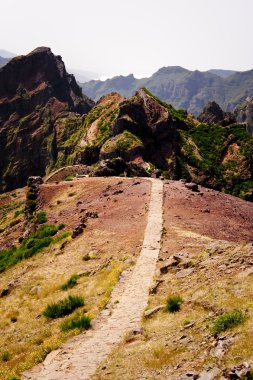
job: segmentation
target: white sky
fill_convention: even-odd
[[[39,46],[49,46],[55,54],[60,54],[68,67],[92,71],[108,76],[133,73],[138,76],[150,75],[159,68],[165,66],[178,65],[190,69],[206,70],[212,68],[217,68],[241,70],[248,70],[253,68],[253,47],[252,43],[253,31],[252,25],[253,11],[253,0],[104,0],[0,0],[0,48],[19,54],[25,54]]]

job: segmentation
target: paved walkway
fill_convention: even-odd
[[[95,372],[99,365],[129,330],[136,328],[140,326],[141,316],[147,304],[148,298],[148,292],[155,272],[156,264],[160,248],[160,244],[163,220],[163,185],[162,181],[154,179],[150,179],[152,184],[147,226],[145,232],[143,244],[140,255],[132,272],[126,275],[123,285],[122,291],[117,292],[117,298],[118,302],[110,316],[103,317],[94,325],[92,329],[71,339],[59,349],[50,353],[43,363],[24,373],[22,379],[39,380],[82,380],[89,379]]]

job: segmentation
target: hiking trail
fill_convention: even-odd
[[[156,179],[149,179],[151,182],[151,190],[149,207],[147,221],[142,248],[140,254],[134,267],[123,272],[122,278],[116,286],[111,296],[111,300],[114,300],[114,307],[110,315],[107,309],[103,310],[99,316],[93,321],[91,329],[75,337],[70,339],[58,349],[49,353],[44,362],[23,373],[22,379],[27,380],[82,380],[89,379],[96,371],[99,365],[115,347],[125,335],[128,331],[140,327],[142,313],[147,305],[149,294],[149,288],[152,282],[160,249],[163,223],[163,181]]]

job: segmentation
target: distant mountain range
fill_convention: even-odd
[[[11,59],[7,58],[0,56],[0,69],[2,67],[9,62],[9,60]]]
[[[147,176],[161,174],[165,177],[174,179],[185,178],[215,189],[226,191],[248,200],[253,200],[253,183],[252,164],[253,138],[245,129],[251,132],[253,116],[253,99],[247,97],[247,102],[239,107],[236,113],[225,112],[214,102],[208,103],[198,120],[183,110],[176,110],[170,105],[162,101],[143,87],[134,96],[127,99],[116,93],[105,96],[96,104],[83,94],[73,75],[67,73],[64,63],[59,55],[55,56],[48,47],[40,47],[25,56],[15,57],[0,70],[0,193],[25,185],[30,175],[45,175],[61,167],[75,164],[84,165],[90,175],[112,175]],[[181,68],[174,68],[175,73],[181,72],[181,81],[192,78],[191,86],[197,91],[197,86],[203,73],[193,73]],[[245,73],[233,74],[223,79],[212,73],[204,73],[207,77],[217,81],[228,81],[238,75],[244,77]],[[157,75],[158,79],[163,77],[169,69],[161,69]],[[129,89],[136,78],[129,76]],[[115,78],[115,85],[120,85],[121,81]],[[180,96],[185,100],[187,95],[182,92]],[[171,78],[174,70],[170,68]]]
[[[195,71],[191,71],[178,66],[172,66],[170,67],[164,67],[160,69],[149,78],[137,79],[132,75],[124,76],[118,76],[105,81],[95,80],[82,84],[83,93],[96,101],[102,96],[111,92],[118,92],[122,95],[128,97],[134,94],[140,87],[145,87],[154,94],[164,101],[171,104],[176,108],[181,109],[185,109],[195,115],[200,114],[205,104],[211,101],[215,101],[226,111],[233,111],[237,105],[243,103],[248,96],[253,96],[253,70],[242,72],[237,72],[229,70],[210,70],[206,72]]]

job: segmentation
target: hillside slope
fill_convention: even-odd
[[[253,248],[252,243],[253,236],[252,232],[253,214],[252,204],[212,190],[201,188],[199,193],[190,192],[181,182],[168,181],[165,185],[164,193],[164,222],[162,248],[157,264],[157,271],[150,292],[149,302],[143,317],[142,324],[136,329],[127,333],[124,340],[115,348],[110,356],[102,362],[93,380],[135,379],[184,380],[190,379],[213,380],[251,379],[253,372],[253,358],[251,336],[253,332],[252,293],[253,278],[252,261]],[[167,299],[180,296],[182,301],[179,309],[169,312],[166,308]],[[233,320],[233,315],[240,315],[236,323],[220,322],[229,317]]]
[[[19,262],[4,269],[2,265],[6,263],[3,248],[22,245],[30,249],[34,246],[35,235],[30,235],[27,241],[19,242],[26,228],[26,215],[22,213],[26,196],[31,194],[25,189],[3,194],[0,198],[0,305],[1,309],[0,324],[2,332],[0,339],[0,379],[6,380],[43,361],[49,352],[59,347],[66,339],[73,337],[68,346],[67,354],[71,356],[71,350],[81,349],[80,343],[86,335],[80,326],[63,332],[62,326],[72,320],[83,316],[92,318],[93,329],[89,330],[90,337],[96,329],[97,318],[102,319],[102,327],[118,307],[120,294],[130,294],[126,287],[135,268],[142,247],[150,197],[150,184],[146,179],[84,178],[71,181],[40,185],[37,208],[33,220],[38,229],[56,229],[49,245],[30,256],[21,256]],[[253,204],[220,192],[200,187],[198,192],[193,192],[181,181],[159,181],[164,187],[163,220],[161,246],[154,283],[151,287],[146,316],[138,327],[127,331],[125,337],[114,348],[110,356],[100,365],[93,379],[170,379],[201,378],[200,373],[213,371],[217,374],[211,379],[232,379],[229,374],[235,366],[253,372],[253,361],[251,340],[253,323],[252,306],[252,274]],[[68,315],[50,319],[43,315],[46,306],[70,296],[84,296],[85,304]],[[216,319],[238,311],[241,318],[236,325],[225,325],[224,331],[213,332]],[[178,295],[184,300],[177,312],[169,313],[164,306],[168,297]],[[75,237],[71,237],[71,233],[87,213],[97,212],[98,218],[86,218],[86,227]],[[122,305],[123,309],[127,307],[126,316],[134,310],[135,298],[127,305]],[[73,367],[68,365],[60,367],[66,379]],[[96,353],[94,347],[89,346],[89,364]],[[70,279],[73,274],[77,280],[66,288],[62,288]],[[80,357],[74,364],[81,368],[86,362]],[[38,217],[42,211],[46,212],[44,221]],[[56,358],[59,351],[54,351],[50,358]],[[104,339],[111,341],[112,333]],[[118,284],[120,292],[114,287]],[[82,332],[81,336],[74,336]]]

